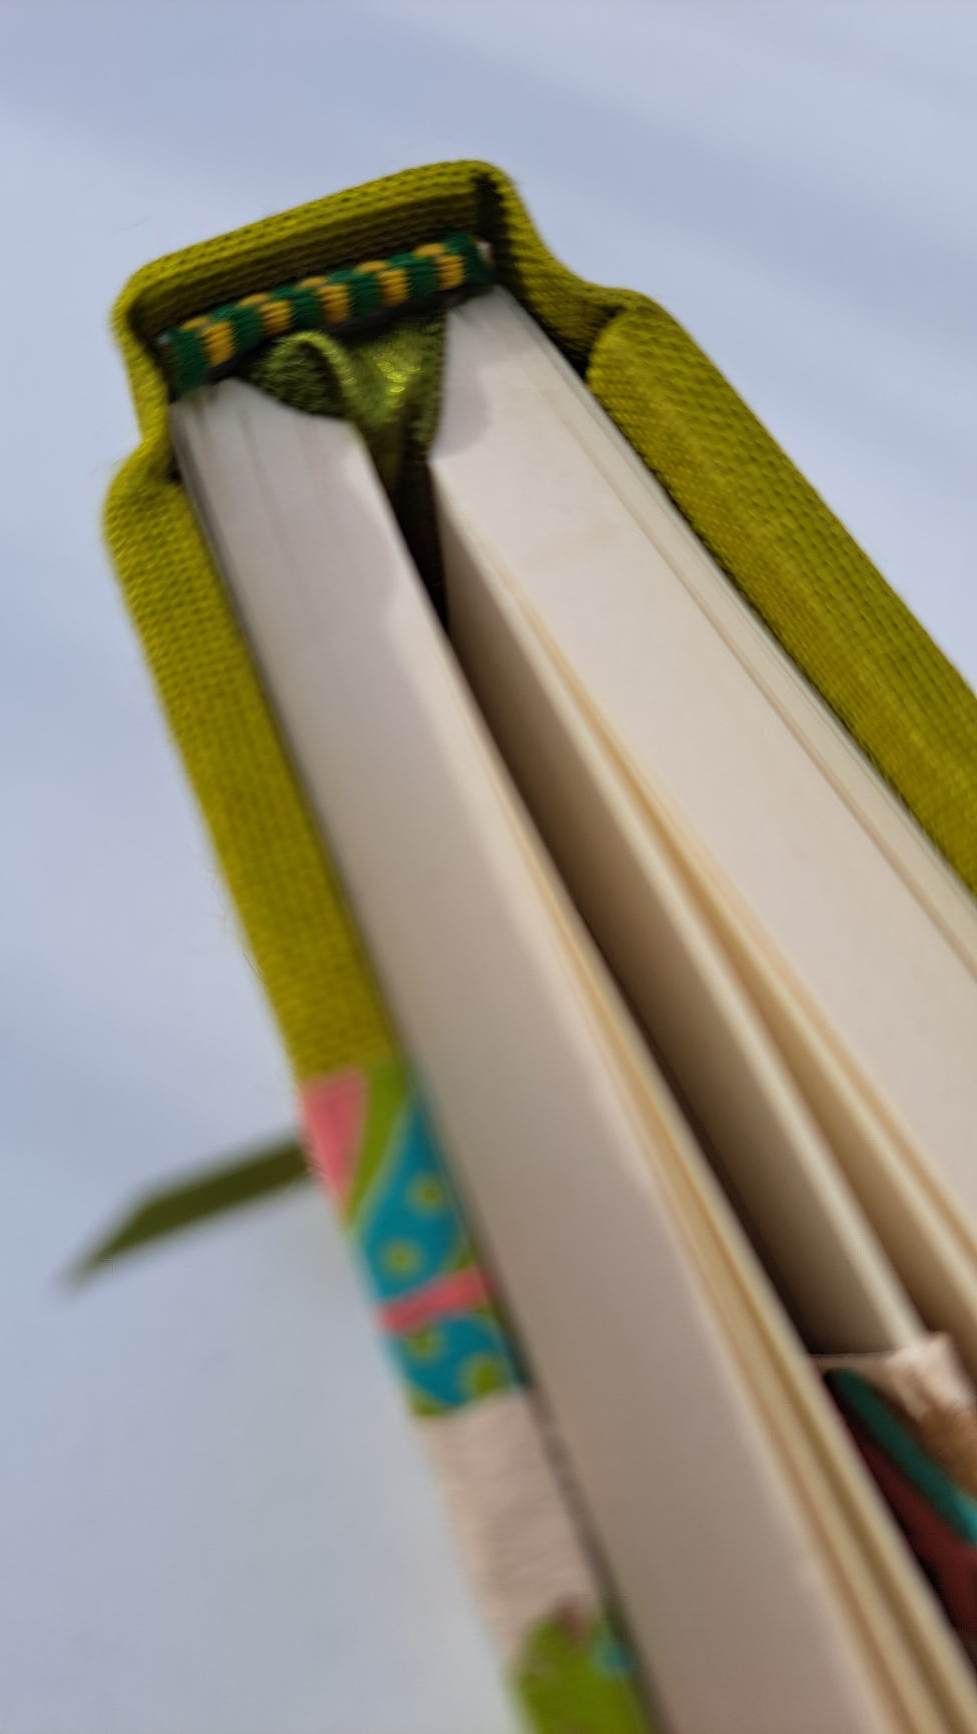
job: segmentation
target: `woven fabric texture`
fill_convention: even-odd
[[[331,866],[323,854],[246,649],[173,467],[167,424],[167,388],[155,344],[161,333],[209,308],[363,259],[385,257],[459,231],[490,241],[497,273],[563,350],[735,582],[973,891],[977,886],[977,700],[855,543],[694,343],[659,307],[633,292],[600,288],[577,279],[545,249],[508,178],[486,164],[462,162],[415,169],[305,206],[165,258],[135,274],[116,304],[114,325],[129,371],[142,442],[109,491],[105,527],[120,579],[298,1078],[381,1059],[392,1047],[386,1016]]]
[[[315,275],[266,291],[258,291],[194,317],[162,333],[157,342],[174,396],[180,397],[225,372],[268,341],[290,333],[329,329],[345,334],[377,320],[461,290],[487,286],[492,280],[491,268],[472,237],[461,234],[424,244],[414,250]]]

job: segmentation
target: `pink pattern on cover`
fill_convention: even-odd
[[[329,1193],[342,1205],[349,1191],[362,1136],[367,1094],[367,1081],[360,1071],[348,1070],[314,1082],[303,1089],[300,1098],[310,1156]]]
[[[438,1278],[416,1291],[386,1304],[381,1310],[381,1319],[385,1328],[398,1333],[416,1330],[434,1317],[465,1312],[489,1303],[489,1291],[481,1271],[474,1267],[468,1267]]]

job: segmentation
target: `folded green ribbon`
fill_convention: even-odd
[[[459,232],[383,259],[375,259],[245,296],[237,301],[221,305],[167,330],[157,340],[174,397],[178,398],[233,369],[239,361],[272,340],[300,331],[330,330],[343,333],[407,308],[423,306],[443,296],[488,286],[494,278],[491,267],[473,236]]]
[[[67,1276],[79,1282],[114,1262],[194,1226],[203,1221],[236,1210],[296,1184],[308,1182],[311,1174],[301,1148],[296,1139],[285,1137],[269,1145],[159,1187],[137,1201],[130,1210],[75,1262]]]

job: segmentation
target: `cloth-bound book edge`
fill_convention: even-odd
[[[708,362],[668,318],[641,297],[583,285],[547,254],[506,177],[480,164],[448,164],[392,177],[171,257],[138,274],[121,297],[115,317],[140,417],[142,444],[113,485],[105,519],[118,570],[300,1081],[339,1066],[382,1061],[390,1051],[389,1029],[328,861],[324,859],[195,522],[173,477],[166,419],[166,383],[152,346],[164,329],[216,305],[360,259],[396,253],[425,236],[462,229],[491,240],[503,279],[526,302],[589,381],[710,546],[970,885],[977,881],[973,848],[954,813],[977,782],[973,701],[943,658]],[[838,593],[819,603],[811,561],[794,556],[824,539],[837,556],[832,576],[866,627],[854,635],[827,631]],[[758,549],[751,525],[729,502],[749,474],[755,523],[786,518],[790,526]],[[886,671],[901,660],[915,666],[914,690],[895,718],[885,701]],[[704,426],[686,412],[697,382],[708,410]],[[224,699],[219,707],[209,701],[217,678]]]
[[[508,177],[484,163],[458,162],[405,171],[170,255],[135,274],[116,303],[113,323],[128,369],[140,427],[140,446],[115,478],[106,504],[106,534],[127,600],[297,1076],[375,1057],[387,1046],[384,1024],[332,873],[325,862],[194,517],[174,476],[167,418],[168,386],[155,341],[167,329],[215,305],[355,261],[404,250],[435,233],[468,232],[490,242],[497,277],[523,301],[577,368],[720,562],[971,888],[977,890],[977,832],[968,819],[977,800],[977,700],[844,530],[698,348],[661,309],[634,292],[600,289],[574,276],[548,253]],[[206,698],[219,667],[224,699],[216,710]],[[273,827],[256,817],[272,809]]]

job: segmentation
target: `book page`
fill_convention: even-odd
[[[584,414],[560,371],[540,360],[541,337],[500,291],[451,313],[443,412],[431,466],[441,495],[509,584],[515,586],[579,691],[586,693],[617,753],[656,791],[656,800],[745,907],[884,1107],[961,1210],[977,1216],[977,1166],[969,1156],[977,1107],[977,987],[969,947],[969,909],[962,903],[942,923],[934,919],[912,871],[903,872],[757,683],[670,562],[648,535],[633,503],[634,469],[612,450],[599,467],[592,457],[596,408]]]
[[[525,818],[408,561],[362,446],[350,429],[293,413],[230,381],[175,411],[216,547],[307,789],[348,888],[395,1017],[426,1080],[456,1176],[547,1398],[578,1487],[621,1594],[639,1651],[675,1724],[703,1734],[726,1722],[767,1734],[939,1726],[922,1680],[894,1695],[839,1596],[835,1575],[727,1337],[658,1178],[662,1161],[694,1168],[701,1160],[646,1055],[640,1061],[644,1087],[656,1103],[660,1150],[651,1162],[651,1128],[623,1077],[604,1020],[623,1031],[628,1021]]]

